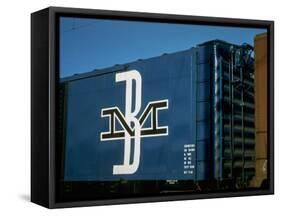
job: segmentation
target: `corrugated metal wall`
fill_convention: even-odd
[[[230,57],[229,61],[221,61],[221,67],[223,80],[222,88],[224,89],[223,98],[223,140],[224,144],[222,157],[224,161],[223,168],[223,178],[238,178],[238,184],[243,183],[239,186],[247,186],[248,180],[252,178],[255,172],[255,165],[254,161],[255,155],[254,110],[255,109],[254,92],[254,82],[253,78],[254,74],[251,56],[252,48],[240,47],[238,48],[233,48],[230,53]]]
[[[239,188],[247,186],[249,181],[255,174],[255,131],[254,116],[255,112],[254,89],[254,76],[253,59],[251,55],[253,51],[252,47],[248,45],[237,46],[220,40],[214,40],[200,45],[206,54],[205,58],[209,59],[208,63],[204,68],[205,76],[209,73],[210,81],[210,123],[211,136],[209,140],[211,140],[211,145],[209,166],[211,167],[212,173],[209,177],[218,180],[229,180],[237,183]],[[206,138],[205,145],[209,142]]]

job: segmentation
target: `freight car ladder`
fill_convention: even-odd
[[[250,58],[250,55],[245,47],[239,48],[235,48],[231,47],[230,57],[228,61],[221,59],[219,69],[222,76],[223,100],[222,99],[223,118],[222,149],[223,153],[222,162],[223,178],[234,180],[239,188],[247,185],[249,180],[254,174],[255,165],[254,161],[255,153],[255,140],[254,117],[254,90],[253,71],[247,63],[245,57]]]

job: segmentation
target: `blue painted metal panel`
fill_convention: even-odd
[[[196,130],[199,129],[199,136],[207,137],[210,132],[207,127],[196,127],[196,113],[197,61],[196,57],[197,49],[190,50],[139,61],[120,66],[111,68],[87,74],[87,76],[80,76],[63,80],[68,85],[67,100],[67,111],[64,177],[66,181],[100,181],[126,179],[131,180],[165,180],[169,179],[190,180],[196,179],[195,172],[199,178],[204,178],[206,174],[196,172],[197,167],[196,154],[201,155],[203,161],[206,157],[205,147],[201,145],[197,154],[196,149]],[[139,117],[149,102],[168,99],[169,108],[165,110],[159,110],[158,126],[168,126],[168,135],[155,137],[141,137],[141,144],[140,163],[135,173],[129,174],[113,174],[113,166],[122,164],[124,159],[124,140],[100,141],[100,133],[110,130],[108,118],[101,118],[101,109],[116,106],[125,114],[125,82],[115,82],[116,73],[124,71],[125,66],[127,71],[136,70],[142,75],[142,91],[141,110],[137,117]],[[199,172],[205,172],[207,164],[199,163]],[[205,116],[205,110],[201,106],[200,111]],[[205,99],[207,93],[203,89],[202,94]],[[142,127],[148,127],[150,122],[146,122]],[[120,130],[121,126],[117,124],[115,129]]]
[[[209,179],[210,175],[210,161],[211,151],[210,153],[211,145],[211,131],[210,122],[211,124],[210,105],[211,96],[210,87],[211,83],[210,78],[210,66],[209,55],[210,55],[208,47],[199,47],[198,50],[198,57],[199,65],[198,63],[197,94],[197,118],[196,122],[197,132],[197,139],[196,144],[197,150],[197,175],[196,180],[200,181]]]

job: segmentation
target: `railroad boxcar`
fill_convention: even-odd
[[[250,181],[255,174],[255,101],[253,48],[247,44],[237,45],[219,40],[212,40],[204,43],[190,49],[147,59],[142,59],[129,63],[114,66],[64,78],[60,80],[61,112],[63,113],[61,121],[61,130],[64,153],[63,178],[67,182],[96,181],[104,182],[125,181],[130,182],[143,180],[150,181],[169,182],[174,185],[181,182],[189,181],[199,185],[213,181],[222,186],[226,182],[237,187],[248,187]]]

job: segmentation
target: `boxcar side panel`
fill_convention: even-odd
[[[122,179],[131,180],[165,180],[169,179],[190,180],[195,179],[196,159],[196,100],[196,49],[190,50],[134,62],[124,65],[126,71],[136,70],[140,73],[142,81],[141,109],[137,116],[139,120],[148,104],[154,101],[168,100],[168,109],[158,110],[158,126],[168,126],[168,134],[163,136],[141,137],[140,163],[135,173],[129,174],[113,174],[113,166],[123,164],[124,158],[124,139],[100,141],[100,133],[109,131],[109,118],[100,117],[102,109],[113,107],[118,107],[123,114],[125,113],[126,99],[126,82],[116,82],[116,75],[124,72],[124,70],[114,71],[114,67],[109,70],[101,70],[97,73],[87,77],[67,81],[68,88],[67,109],[66,144],[64,175],[66,181],[109,181]],[[150,119],[143,124],[143,129],[151,126]],[[115,130],[123,130],[122,126],[116,121]],[[134,155],[130,154],[130,163]],[[133,97],[132,104],[137,100]],[[134,152],[133,141],[131,147]],[[105,71],[113,71],[108,73]],[[204,151],[204,148],[199,150]]]

